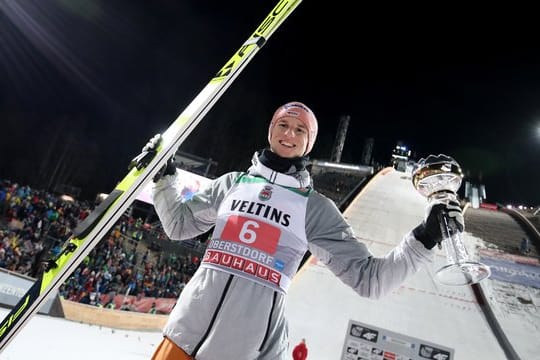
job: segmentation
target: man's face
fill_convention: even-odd
[[[278,120],[272,128],[271,133],[270,147],[273,152],[284,158],[289,158],[300,157],[304,155],[308,141],[308,130],[302,121],[292,117],[283,117]]]

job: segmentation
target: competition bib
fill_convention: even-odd
[[[281,291],[286,292],[303,256],[307,249],[307,242],[305,232],[305,214],[308,194],[269,183],[264,179],[247,175],[242,177],[223,201],[219,209],[213,237],[209,243],[201,265],[234,274],[274,288]]]

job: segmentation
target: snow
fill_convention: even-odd
[[[78,323],[58,318],[54,318],[43,315],[36,315],[26,324],[0,355],[1,360],[22,360],[33,359],[48,360],[75,359],[82,360],[113,359],[146,360],[150,359],[154,350],[161,340],[162,336],[160,331],[152,332],[145,332],[121,330]],[[0,309],[0,316],[4,317],[9,312],[5,309]]]

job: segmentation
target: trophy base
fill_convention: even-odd
[[[481,263],[469,261],[460,263],[450,264],[443,267],[436,272],[435,276],[438,282],[445,285],[458,286],[475,284],[490,276],[491,272],[489,267]]]

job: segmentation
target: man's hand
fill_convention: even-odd
[[[427,249],[431,249],[443,240],[443,235],[441,229],[441,222],[444,226],[444,218],[446,218],[450,233],[449,235],[464,231],[464,220],[461,208],[457,201],[449,201],[448,204],[444,203],[436,203],[427,207],[427,215],[424,221],[413,230],[413,233],[416,239],[421,242]]]
[[[140,170],[146,167],[156,155],[158,147],[160,146],[163,140],[161,134],[157,134],[149,140],[142,149],[141,153],[132,160],[128,168],[130,170],[135,167]],[[161,177],[168,175],[174,175],[176,172],[176,168],[174,164],[174,154],[167,162],[158,172],[154,177],[152,181],[157,182]]]

